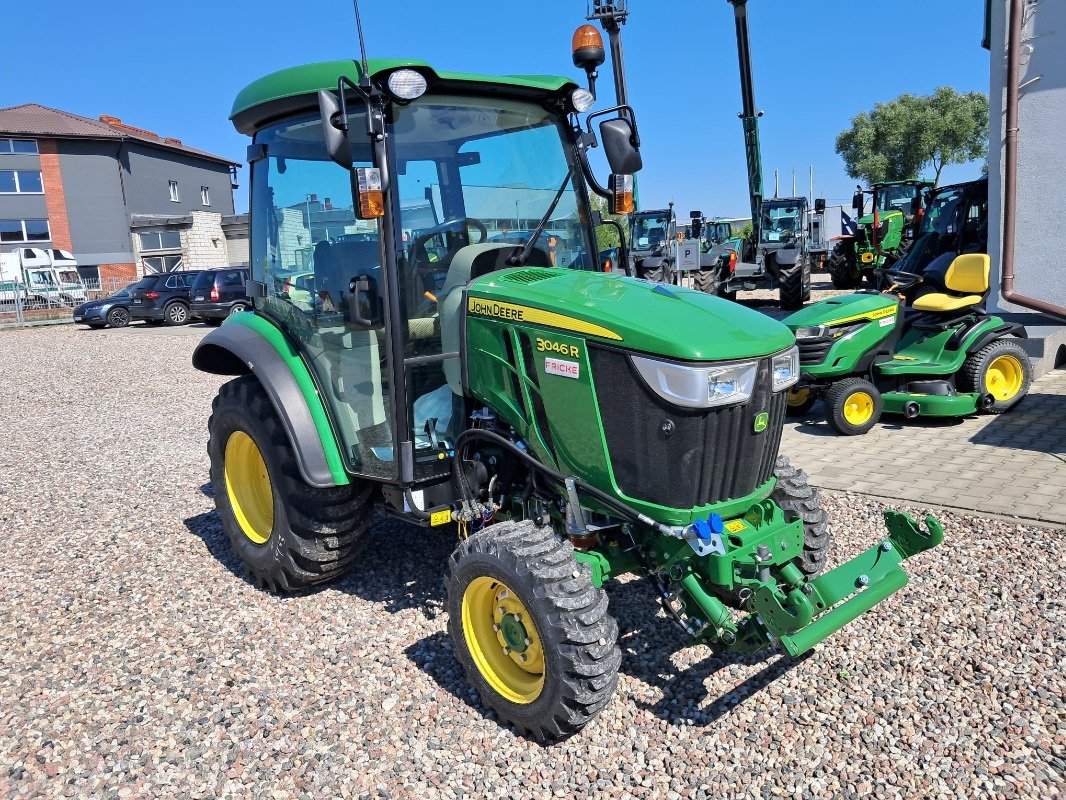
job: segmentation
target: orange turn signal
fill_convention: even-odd
[[[368,220],[380,218],[384,215],[384,202],[380,169],[374,168],[357,168],[356,173],[358,188],[359,204],[358,215],[360,219]]]
[[[610,179],[609,186],[612,195],[611,214],[629,214],[635,212],[634,185],[634,179],[632,175],[613,174]]]

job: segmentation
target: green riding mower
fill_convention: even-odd
[[[988,314],[982,306],[989,290],[989,256],[978,252],[954,256],[939,285],[934,285],[932,271],[919,274],[898,270],[877,270],[887,291],[858,293],[823,300],[786,318],[783,322],[796,334],[803,377],[788,393],[788,414],[805,415],[820,397],[824,400],[825,416],[831,427],[843,435],[867,433],[885,412],[911,419],[919,416],[958,417],[980,413],[1001,414],[1023,399],[1032,381],[1032,368],[1027,355],[1016,339],[1026,337],[1024,328]]]
[[[803,653],[907,583],[901,561],[938,544],[943,532],[931,516],[925,529],[905,514],[886,513],[887,532],[854,559],[824,573],[831,532],[816,490],[779,452],[788,391],[799,378],[799,352],[789,329],[761,314],[706,294],[599,271],[589,192],[605,197],[612,212],[631,207],[632,174],[641,167],[634,111],[625,105],[586,116],[592,94],[567,78],[446,73],[414,59],[308,64],[262,78],[239,93],[232,116],[236,129],[251,136],[251,313],[236,315],[202,341],[193,357],[197,369],[232,377],[218,392],[208,425],[211,476],[221,523],[234,551],[260,585],[273,592],[300,590],[337,578],[357,559],[376,511],[411,522],[410,547],[431,536],[454,538],[447,603],[453,648],[471,683],[502,719],[545,740],[573,735],[611,701],[622,655],[604,584],[629,572],[651,581],[666,616],[699,642],[732,654],[779,646],[792,655]],[[517,204],[538,223],[521,243],[494,240]],[[309,224],[305,200],[310,192],[333,199],[329,226]],[[589,167],[588,149],[602,144],[613,174],[603,187]],[[586,38],[576,61],[593,73],[605,55]],[[552,255],[540,240],[549,223],[568,246]],[[284,277],[300,271],[307,291],[292,294]]]

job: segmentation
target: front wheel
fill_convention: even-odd
[[[607,705],[615,689],[621,656],[617,643],[618,625],[607,612],[607,593],[592,586],[590,569],[575,559],[572,546],[560,539],[550,527],[536,527],[531,521],[498,523],[460,543],[450,558],[450,577],[448,593],[449,628],[454,650],[472,685],[501,718],[543,740],[560,740],[576,733]]]
[[[783,310],[795,311],[804,307],[805,295],[809,298],[810,284],[809,269],[799,264],[783,271],[780,277],[780,287],[779,291],[780,305]]]
[[[779,456],[776,462],[774,473],[778,483],[770,497],[785,513],[790,520],[802,519],[804,527],[804,552],[793,561],[808,580],[814,579],[824,568],[832,540],[828,524],[828,516],[822,505],[817,489],[810,485],[806,474],[800,469],[793,467],[785,456]]]
[[[792,387],[786,393],[786,415],[790,417],[801,417],[806,415],[817,401],[817,394],[808,387]]]
[[[106,320],[108,325],[113,328],[119,328],[128,326],[130,321],[130,316],[127,309],[120,307],[115,307],[108,312]]]
[[[863,378],[848,378],[835,383],[826,391],[825,400],[827,420],[832,428],[843,435],[861,435],[869,431],[879,421],[883,408],[882,398],[878,389],[869,381]]]
[[[254,376],[243,376],[223,385],[215,400],[208,426],[211,481],[223,528],[237,557],[248,567],[258,585],[270,591],[281,592],[308,587],[336,578],[352,564],[361,550],[363,536],[373,518],[372,486],[358,482],[330,488],[314,488],[302,480],[292,447],[265,390]]]
[[[957,387],[964,392],[979,392],[990,395],[993,399],[992,405],[983,411],[989,414],[1000,414],[1012,407],[1026,395],[1032,382],[1032,366],[1027,354],[1020,345],[1008,339],[1000,339],[989,344],[969,356],[957,376]]]

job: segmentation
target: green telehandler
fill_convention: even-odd
[[[857,186],[852,205],[856,212],[856,235],[843,235],[837,239],[827,265],[834,287],[838,289],[854,289],[862,283],[864,277],[875,282],[875,270],[892,267],[906,255],[920,227],[926,206],[926,195],[934,186],[932,181],[912,179],[904,181],[875,183],[867,192]],[[870,214],[865,214],[865,194],[872,195],[872,209]]]
[[[589,191],[608,199],[612,212],[632,209],[632,175],[641,167],[635,113],[626,106],[588,114],[593,95],[565,77],[447,73],[419,60],[364,60],[303,65],[266,76],[239,92],[231,116],[237,130],[251,137],[251,312],[231,317],[201,342],[192,358],[197,369],[233,377],[218,392],[208,425],[211,478],[221,523],[237,556],[264,589],[282,592],[315,586],[338,576],[356,560],[376,510],[413,522],[410,547],[426,536],[457,537],[449,563],[448,623],[455,655],[484,700],[502,719],[544,741],[575,734],[611,701],[622,656],[603,584],[629,572],[651,581],[666,615],[697,641],[731,654],[778,646],[800,655],[908,583],[900,562],[941,542],[943,531],[931,516],[925,528],[906,515],[886,512],[887,533],[850,561],[824,573],[831,537],[826,513],[804,474],[779,454],[787,391],[799,377],[799,354],[788,328],[752,310],[691,290],[599,271]],[[312,191],[351,213],[328,231],[308,228],[304,200]],[[524,243],[491,241],[512,216],[516,200],[539,222]],[[587,29],[574,60],[592,74],[606,56]],[[612,173],[604,187],[589,168],[588,149],[602,144]],[[567,252],[550,254],[540,238],[547,226],[567,233]],[[299,270],[309,291],[295,296],[285,289]],[[313,234],[311,264],[295,256]]]

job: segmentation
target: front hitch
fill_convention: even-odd
[[[909,577],[900,565],[904,559],[933,548],[943,540],[943,528],[931,514],[925,518],[926,530],[908,514],[886,509],[884,516],[890,534],[881,543],[809,583],[805,583],[794,564],[786,564],[778,570],[781,581],[769,580],[753,592],[745,608],[751,613],[738,624],[734,641],[725,641],[725,650],[733,652],[751,652],[779,641],[790,655],[798,656],[837,631],[907,584]]]

